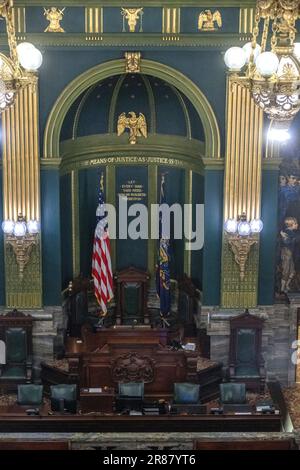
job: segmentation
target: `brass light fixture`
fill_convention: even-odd
[[[38,221],[34,220],[29,220],[27,223],[25,217],[19,213],[17,222],[7,220],[2,223],[2,228],[5,235],[5,243],[12,247],[19,269],[19,275],[22,280],[24,274],[24,270],[29,261],[33,247],[38,244],[39,238],[39,231],[40,229]]]
[[[263,228],[263,222],[259,219],[254,219],[249,222],[247,220],[247,215],[244,213],[238,217],[238,220],[234,219],[229,219],[225,222],[224,227],[229,245],[234,255],[235,261],[238,264],[240,272],[240,279],[243,281],[245,277],[247,260],[252,246],[258,243],[259,239],[259,234]]]
[[[29,86],[36,86],[37,80],[36,72],[42,63],[42,53],[31,44],[26,42],[17,45],[15,30],[13,8],[13,0],[0,0],[0,17],[5,19],[8,39],[9,53],[9,57],[0,52],[0,112],[2,112],[14,103],[18,90],[22,87]]]
[[[296,33],[296,21],[300,16],[300,0],[257,0],[256,7],[255,22],[251,42],[245,44],[243,48],[233,47],[226,52],[224,59],[229,71],[233,76],[233,82],[248,87],[256,104],[261,107],[270,119],[274,121],[273,132],[273,137],[279,140],[285,140],[288,136],[288,129],[291,122],[300,109],[300,43],[295,43]],[[263,22],[261,45],[258,45],[257,40],[259,35],[261,22]]]

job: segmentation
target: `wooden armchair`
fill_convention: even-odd
[[[247,309],[245,313],[234,318],[230,322],[230,341],[229,364],[229,378],[231,382],[245,383],[247,389],[257,392],[263,392],[265,384],[265,377],[266,377],[263,358],[261,354],[262,333],[263,319],[250,315]]]
[[[31,382],[32,362],[32,336],[33,318],[30,316],[16,310],[14,310],[0,317],[0,338],[5,344],[6,359],[5,364],[0,364],[0,388],[5,391],[16,391],[18,384],[27,383]]]

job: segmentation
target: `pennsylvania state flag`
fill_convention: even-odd
[[[171,292],[170,288],[171,284],[170,279],[170,240],[164,236],[163,231],[161,216],[160,215],[159,226],[159,242],[158,259],[156,273],[156,286],[157,294],[160,299],[160,312],[162,316],[168,316],[170,312],[171,304]],[[163,174],[161,178],[160,205],[166,203],[165,190],[165,175]]]

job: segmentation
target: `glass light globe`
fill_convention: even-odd
[[[29,220],[27,223],[27,229],[30,234],[35,234],[39,233],[40,225],[38,221],[36,220]]]
[[[274,141],[280,142],[284,142],[290,139],[291,137],[288,129],[279,129],[273,128],[275,129],[270,129],[268,133],[268,138]]]
[[[262,231],[263,227],[263,222],[259,219],[252,219],[250,223],[251,232],[254,233],[260,233]]]
[[[296,42],[298,43],[294,43],[294,55],[298,58],[296,59],[300,60],[300,43]]]
[[[26,223],[27,222],[21,221],[17,221],[14,226],[14,230],[13,232],[16,237],[21,237],[25,236],[27,230]]]
[[[246,55],[246,62],[249,63],[252,52],[253,51],[254,57],[254,63],[256,59],[261,52],[261,46],[257,44],[254,50],[253,50],[252,45],[252,44],[250,41],[243,46],[243,49]]]
[[[241,236],[247,236],[249,235],[251,231],[250,224],[246,221],[242,221],[238,223],[238,228],[237,226],[238,234]]]
[[[247,58],[245,53],[243,49],[239,47],[230,47],[226,52],[224,57],[224,61],[226,65],[229,69],[231,71],[239,71],[243,68],[246,63]]]
[[[20,63],[23,68],[27,70],[34,71],[38,70],[42,63],[42,55],[40,51],[31,44],[29,43],[22,43],[17,46],[17,50],[19,58]]]
[[[260,54],[259,54],[256,60],[255,64],[258,71],[263,77],[269,77],[276,73],[279,65],[279,60],[276,54],[272,52],[264,52]]]
[[[4,220],[2,224],[2,229],[5,234],[12,234],[14,230],[14,225],[15,225],[14,221],[10,220]]]
[[[236,219],[227,219],[225,223],[224,224],[224,228],[227,233],[236,233],[237,231],[237,223]]]

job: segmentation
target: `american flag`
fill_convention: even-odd
[[[110,243],[108,229],[107,213],[105,209],[104,194],[103,173],[100,179],[100,185],[98,205],[96,212],[96,219],[97,223],[94,236],[92,263],[92,274],[94,282],[94,290],[95,296],[100,306],[104,315],[107,313],[107,304],[113,297],[113,281],[110,251]]]

